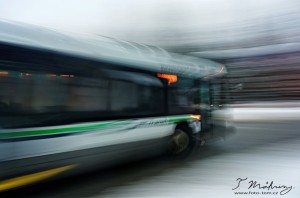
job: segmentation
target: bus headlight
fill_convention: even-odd
[[[201,119],[201,115],[191,115],[190,117],[195,120],[200,121]]]

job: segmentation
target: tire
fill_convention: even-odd
[[[194,150],[196,143],[195,138],[193,138],[191,129],[185,126],[181,126],[176,128],[174,133],[171,137],[169,148],[169,152],[172,157],[176,159],[180,159],[186,157]]]

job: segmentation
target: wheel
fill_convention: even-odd
[[[193,149],[195,145],[195,141],[192,136],[191,130],[189,128],[185,127],[179,127],[181,128],[176,128],[174,133],[171,138],[170,145],[170,149],[169,147],[170,153],[171,155],[176,158],[177,157],[186,157]]]

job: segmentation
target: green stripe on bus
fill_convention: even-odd
[[[176,123],[177,122],[186,121],[191,120],[193,119],[189,116],[185,117],[170,118],[169,117],[168,122]]]
[[[77,126],[64,128],[46,129],[37,130],[27,131],[14,132],[0,133],[0,137],[3,138],[13,138],[30,136],[47,135],[57,134],[59,133],[78,132],[89,130],[102,129],[112,127],[116,127],[129,124],[131,122],[129,121],[119,121],[117,122],[103,123],[99,124],[95,124],[84,126]]]
[[[91,130],[100,129],[104,129],[113,127],[117,127],[129,124],[132,121],[128,120],[123,120],[125,121],[115,121],[103,123],[86,125],[82,126],[74,126],[58,128],[48,129],[41,129],[25,131],[8,132],[0,133],[0,138],[16,138],[34,136],[46,135],[50,135],[62,133],[74,133]],[[178,122],[191,120],[193,119],[189,116],[183,116],[181,117],[167,118],[167,122],[173,123],[177,123]]]

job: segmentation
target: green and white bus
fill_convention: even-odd
[[[199,144],[201,132],[201,115],[198,106],[209,97],[201,88],[201,84],[205,84],[205,80],[224,75],[227,71],[223,65],[209,60],[169,53],[161,48],[122,41],[109,38],[82,38],[70,36],[50,30],[23,24],[1,21],[0,26],[0,161],[0,192],[48,178],[61,172],[70,172],[86,168],[91,165],[95,167],[104,166],[134,158],[149,156],[166,151],[175,156],[184,156]]]

